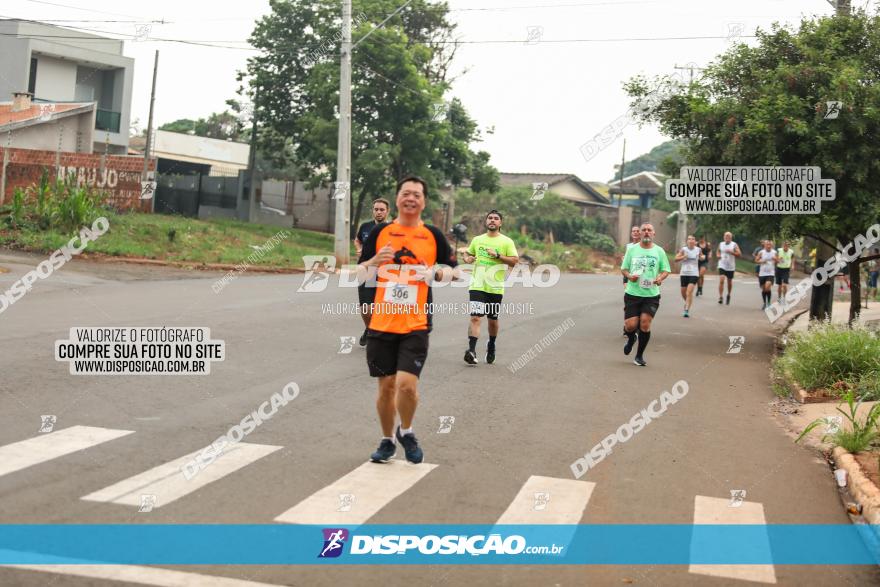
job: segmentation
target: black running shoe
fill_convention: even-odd
[[[465,362],[471,365],[476,365],[478,361],[477,357],[475,352],[469,349],[465,351],[464,360]]]
[[[412,432],[402,436],[398,425],[396,432],[396,437],[400,443],[404,448],[406,460],[414,464],[422,463],[423,458],[423,451],[419,446],[416,438]]]
[[[645,360],[640,356],[637,355],[634,359],[634,364],[644,367],[646,364]]]
[[[391,440],[383,438],[378,448],[371,456],[371,462],[384,463],[391,459],[396,453],[396,444]]]
[[[487,349],[486,359],[486,363],[489,364],[493,364],[495,361],[496,356],[495,354],[495,350],[494,348],[492,349]]]
[[[629,355],[631,351],[637,340],[637,336],[634,334],[629,337],[625,345],[623,350],[625,355]]]
[[[361,336],[359,340],[359,346],[364,347],[366,346],[367,338],[367,331],[365,330]]]
[[[723,297],[719,296],[718,300],[718,304],[723,304]]]
[[[727,295],[726,298],[726,305],[729,305],[730,303],[730,295]]]

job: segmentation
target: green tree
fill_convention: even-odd
[[[449,22],[447,4],[416,0],[378,29],[374,28],[399,7],[399,0],[362,0],[353,2],[353,42],[372,32],[353,52],[352,93],[352,229],[356,228],[365,199],[389,194],[398,178],[407,173],[421,174],[433,189],[447,183],[457,185],[470,178],[484,188],[497,188],[497,174],[489,167],[487,154],[470,150],[472,144],[480,140],[480,131],[459,100],[443,101],[451,85],[446,76],[457,46],[451,39],[455,26]],[[261,151],[271,155],[277,165],[294,164],[311,186],[329,182],[336,176],[338,113],[339,55],[341,23],[339,2],[330,0],[270,0],[271,12],[257,22],[249,41],[261,51],[240,75],[243,93],[259,96],[256,102]]]
[[[239,142],[247,142],[248,136],[242,122],[236,114],[228,111],[213,113],[206,118],[194,119],[179,119],[159,126],[159,130],[181,133],[222,140],[231,140]]]
[[[774,215],[710,216],[703,219],[706,227],[739,226],[754,235],[808,235],[835,248],[834,239],[847,247],[880,217],[880,202],[875,193],[880,181],[880,68],[880,17],[858,12],[852,15],[804,20],[796,30],[774,25],[771,31],[758,30],[756,46],[736,45],[709,65],[703,78],[686,87],[673,85],[655,109],[644,112],[641,122],[658,122],[663,133],[685,142],[684,158],[689,165],[736,165],[821,166],[823,178],[836,179],[836,201],[822,203],[821,215]],[[859,264],[864,258],[849,263],[852,291],[850,321],[858,315],[860,294]],[[625,84],[629,95],[636,100],[649,94],[655,83],[638,76]],[[827,101],[843,101],[842,111],[837,119],[825,119]]]
[[[681,152],[683,145],[681,141],[671,140],[660,144],[651,149],[648,153],[643,154],[625,163],[624,171],[628,176],[645,171],[666,173],[662,169],[670,164],[681,166]],[[615,172],[613,178],[609,181],[616,181],[620,179],[620,165],[615,163],[614,168]]]

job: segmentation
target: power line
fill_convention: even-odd
[[[626,42],[676,41],[683,40],[721,40],[729,38],[726,34],[715,36],[691,36],[657,37],[598,38],[588,39],[541,39],[536,45],[540,44]],[[182,39],[173,39],[148,37],[148,41],[161,42],[170,42],[219,48],[257,51],[262,50],[255,47],[239,47],[220,45],[215,43],[248,43],[248,41],[224,40],[207,40],[203,41]],[[433,45],[476,44],[525,44],[525,39],[498,39],[496,40],[470,40],[432,41]],[[0,33],[0,35],[22,38],[47,38],[76,39],[85,41],[128,40],[130,39],[96,39],[87,37],[75,36],[34,34]],[[123,36],[133,39],[136,35],[106,31],[93,31]],[[755,38],[757,35],[740,35],[739,38]]]

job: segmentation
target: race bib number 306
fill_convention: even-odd
[[[386,286],[385,290],[384,301],[387,303],[413,306],[417,304],[417,297],[418,285],[395,284]]]

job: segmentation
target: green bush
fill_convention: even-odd
[[[104,212],[102,206],[105,199],[105,194],[88,186],[78,186],[74,175],[50,180],[48,170],[44,170],[38,182],[25,190],[15,189],[11,207],[5,222],[13,229],[32,228],[45,231],[53,227],[68,233],[89,225]]]
[[[870,331],[864,328],[851,328],[841,325],[833,325],[825,323],[817,326],[804,333],[792,335],[785,353],[779,360],[784,370],[806,389],[834,389],[835,383],[838,390],[856,386],[863,393],[877,394],[880,375],[880,339]],[[842,382],[850,385],[839,385]]]
[[[532,190],[520,187],[506,187],[493,194],[476,193],[465,189],[457,192],[455,210],[461,222],[467,225],[469,236],[485,232],[484,222],[486,212],[494,208],[502,212],[504,219],[502,232],[512,235],[517,233],[524,226],[530,237],[537,241],[545,241],[552,232],[554,242],[591,246],[592,241],[605,252],[614,252],[613,240],[602,238],[608,230],[607,222],[598,217],[584,217],[580,208],[550,191],[539,200],[534,200]],[[609,242],[612,249],[607,250]]]
[[[596,250],[609,254],[613,253],[618,249],[613,239],[609,236],[605,234],[593,233],[586,231],[582,231],[578,236],[579,242]]]
[[[861,452],[868,448],[880,433],[877,426],[880,421],[880,403],[873,405],[865,415],[864,422],[858,419],[857,413],[862,401],[856,402],[852,390],[844,394],[843,398],[848,407],[848,412],[843,410],[838,406],[837,410],[845,417],[850,426],[841,428],[835,432],[823,436],[822,440],[830,439],[835,446],[839,446],[851,453]],[[810,423],[796,440],[798,442],[813,429],[823,424],[828,424],[827,418],[819,418]]]

